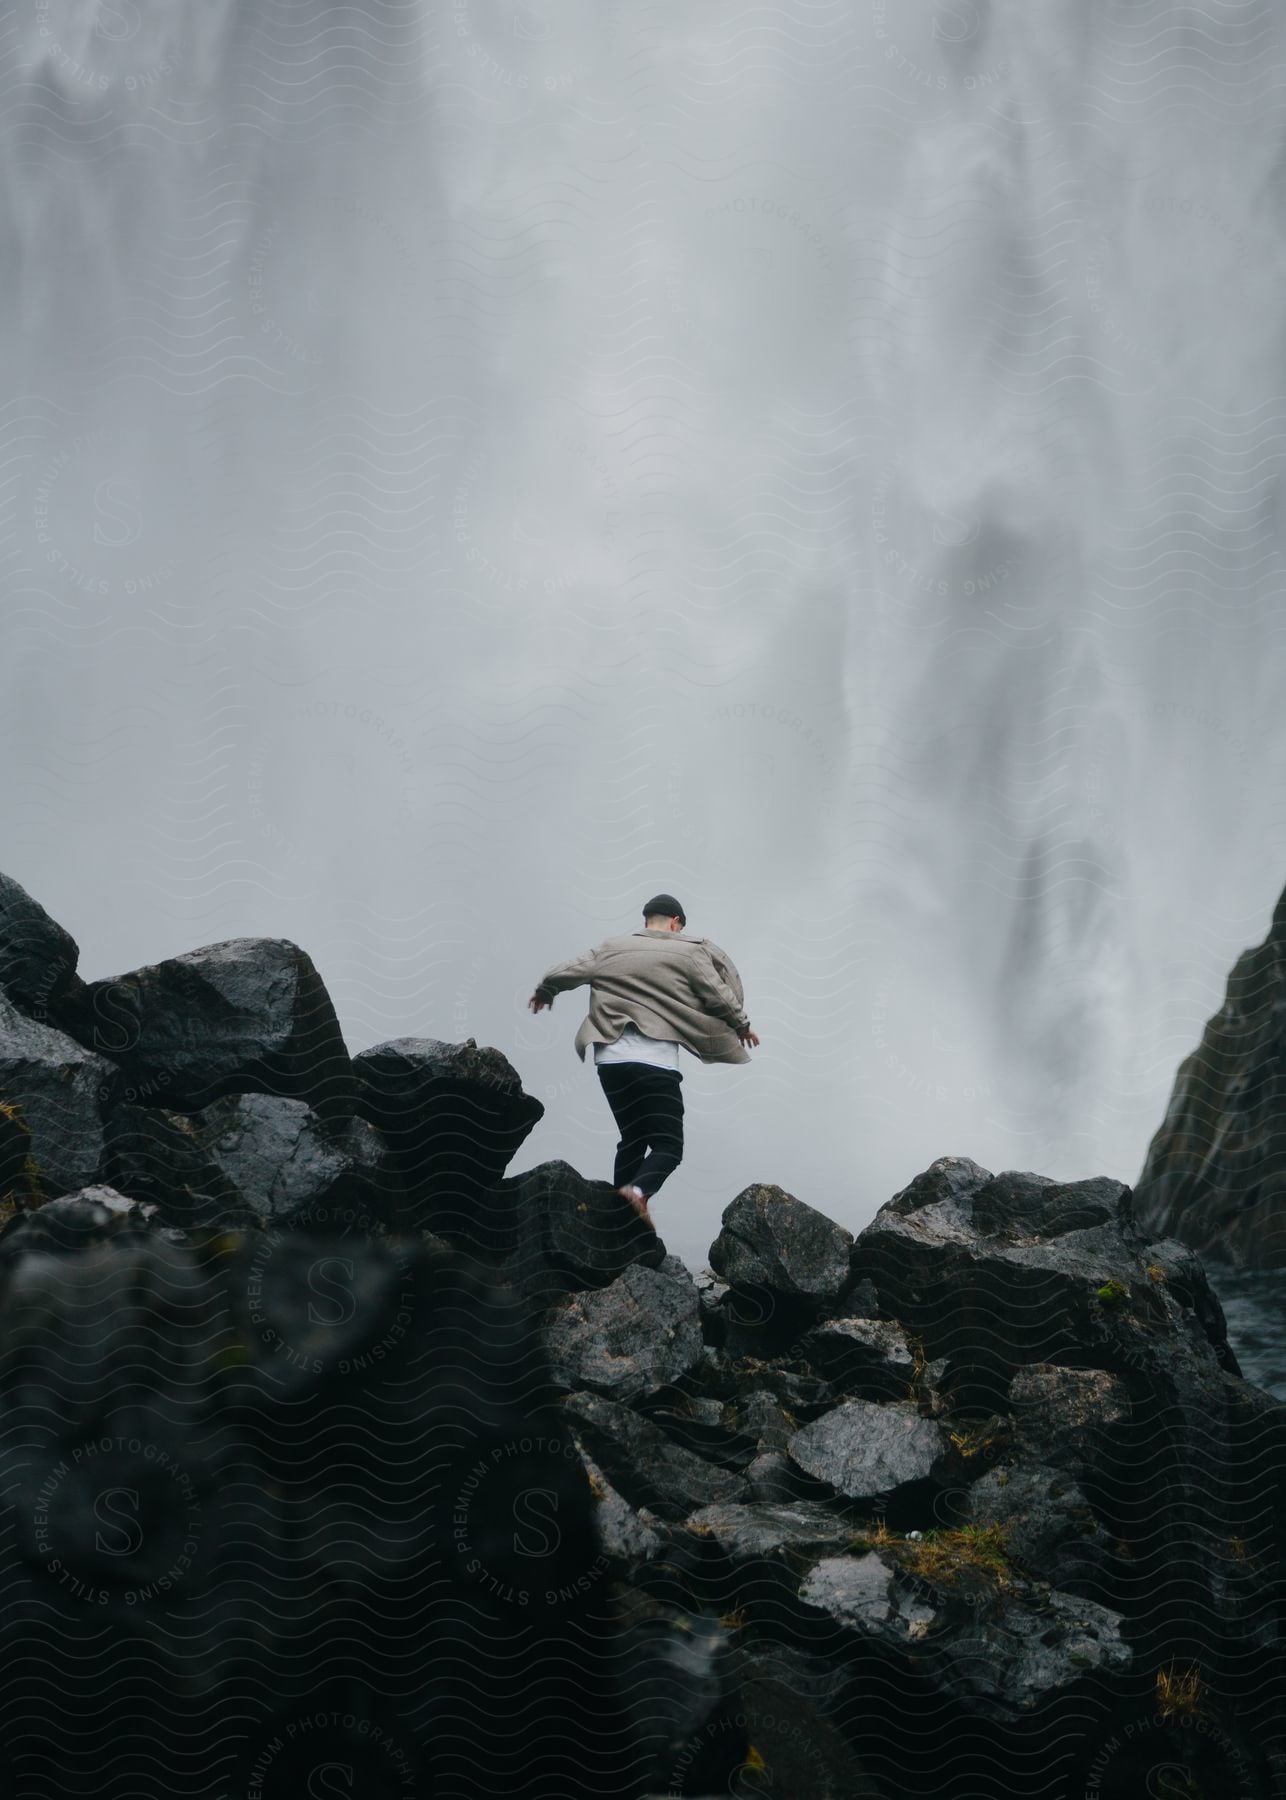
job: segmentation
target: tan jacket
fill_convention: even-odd
[[[549,969],[534,991],[536,997],[551,1004],[556,993],[590,982],[590,1011],[576,1034],[575,1047],[582,1062],[590,1043],[615,1041],[629,1022],[648,1035],[675,1039],[704,1062],[747,1062],[751,1058],[736,1034],[750,1030],[740,977],[728,956],[709,939],[689,937],[680,932],[644,929],[611,937],[577,957]]]

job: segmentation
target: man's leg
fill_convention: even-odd
[[[649,1200],[679,1164],[684,1150],[683,1127],[684,1109],[679,1072],[639,1065],[648,1079],[646,1085],[646,1135],[651,1148],[634,1178],[634,1183]]]
[[[647,1148],[646,1126],[648,1121],[646,1108],[633,1077],[633,1071],[642,1066],[625,1062],[609,1063],[598,1065],[600,1083],[613,1113],[620,1136],[615,1156],[613,1186],[619,1188],[631,1182],[644,1159]]]

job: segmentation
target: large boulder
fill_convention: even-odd
[[[107,1176],[121,1191],[155,1203],[168,1223],[189,1228],[239,1228],[268,1225],[317,1230],[380,1229],[396,1222],[397,1186],[378,1130],[357,1116],[329,1129],[307,1102],[259,1093],[230,1094],[191,1114],[131,1105],[118,1106],[107,1119]]]
[[[1138,1219],[1155,1235],[1175,1237],[1210,1259],[1250,1268],[1286,1267],[1286,1139],[1280,1123],[1286,1112],[1286,892],[1282,892],[1263,942],[1239,955],[1229,975],[1222,1007],[1207,1020],[1200,1043],[1180,1063],[1164,1115],[1151,1140],[1134,1190]]]
[[[382,1131],[392,1151],[413,1220],[475,1252],[492,1255],[504,1245],[508,1207],[495,1196],[508,1165],[544,1112],[542,1102],[524,1092],[519,1074],[498,1049],[478,1046],[472,1037],[459,1044],[429,1038],[402,1037],[377,1044],[353,1058],[358,1112]]]
[[[1079,1361],[1109,1369],[1142,1368],[1155,1361],[1157,1344],[1173,1337],[1214,1351],[1222,1365],[1236,1371],[1217,1302],[1202,1278],[1204,1309],[1198,1312],[1182,1282],[1171,1291],[1164,1249],[1159,1256],[1132,1216],[1129,1189],[1104,1177],[1064,1184],[1039,1175],[1012,1171],[994,1175],[967,1158],[941,1158],[881,1208],[853,1245],[853,1272],[875,1284],[883,1309],[921,1339],[926,1357],[946,1359],[945,1382],[959,1405],[985,1412],[1001,1404],[1013,1373],[1025,1363]]]
[[[822,1558],[801,1584],[800,1598],[857,1639],[875,1644],[931,1673],[938,1691],[993,1722],[1010,1725],[1062,1690],[1083,1685],[1090,1675],[1123,1674],[1133,1662],[1120,1615],[1086,1600],[1070,1598],[1047,1588],[1020,1588],[999,1604],[983,1607],[958,1601],[949,1588],[873,1550],[864,1554]]]
[[[690,1374],[704,1353],[696,1291],[689,1280],[677,1280],[672,1274],[635,1264],[607,1287],[567,1296],[546,1315],[543,1334],[553,1380],[568,1389],[587,1388],[630,1404]]]
[[[123,1099],[195,1112],[227,1094],[258,1092],[307,1101],[326,1122],[341,1122],[354,1112],[354,1076],[335,1011],[318,971],[306,953],[289,940],[240,938],[217,943],[114,977],[86,983],[60,1013],[64,1027],[83,1044],[115,1063],[124,1074]]]
[[[585,1179],[565,1161],[553,1160],[498,1182],[491,1205],[491,1247],[499,1253],[501,1271],[537,1305],[548,1305],[564,1294],[612,1283],[629,1268],[640,1265],[658,1269],[667,1255],[662,1241],[609,1182]]]
[[[23,1013],[0,991],[0,1099],[29,1135],[17,1184],[29,1202],[62,1194],[95,1182],[104,1160],[104,1116],[119,1088],[122,1076],[114,1064],[62,1032]]]
[[[786,1299],[822,1303],[834,1302],[848,1282],[852,1234],[812,1207],[772,1184],[751,1184],[724,1209],[721,1232],[710,1248],[710,1267],[733,1288],[763,1290]]]
[[[75,940],[12,877],[0,873],[0,987],[16,1005],[40,1021],[46,1021],[75,980],[79,953]]]
[[[163,1229],[156,1217],[157,1207],[123,1195],[109,1185],[97,1184],[52,1200],[31,1211],[13,1215],[0,1233],[0,1258],[6,1265],[35,1251],[58,1252],[81,1249],[109,1239],[134,1237]]]

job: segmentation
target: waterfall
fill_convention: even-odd
[[[5,171],[2,347],[9,755],[2,798],[6,868],[77,934],[91,978],[237,934],[289,936],[315,956],[354,1051],[389,1035],[470,1036],[503,1049],[548,1110],[522,1155],[609,1174],[614,1134],[597,1081],[570,1048],[583,993],[534,1018],[525,1000],[545,967],[638,922],[642,899],[666,888],[737,962],[761,1045],[747,1068],[684,1062],[689,1153],[653,1211],[672,1248],[699,1264],[725,1205],[750,1180],[775,1181],[853,1228],[936,1156],[1129,1182],[1238,950],[1262,938],[1283,880],[1278,684],[1282,13],[1266,0],[806,0],[614,6],[599,0],[15,0],[0,31]]]

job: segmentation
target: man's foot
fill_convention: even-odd
[[[641,1218],[649,1227],[655,1231],[655,1225],[648,1210],[647,1197],[638,1187],[631,1184],[627,1184],[616,1190],[620,1194],[628,1200]]]

